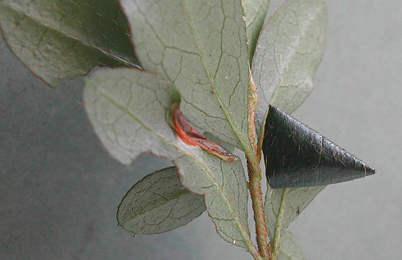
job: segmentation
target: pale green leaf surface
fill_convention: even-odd
[[[281,238],[280,251],[279,256],[279,260],[306,260],[306,257],[301,244],[300,243],[292,233],[288,232],[284,232],[283,236]]]
[[[290,223],[296,219],[300,214],[310,203],[314,199],[317,194],[325,188],[325,186],[315,187],[291,188],[272,189],[268,184],[265,201],[265,208],[267,223],[267,227],[268,233],[270,238],[273,239],[278,221],[281,221],[280,232],[286,230]],[[284,205],[284,211],[283,218],[280,220],[278,217],[281,204]],[[285,199],[285,201],[282,201],[284,192],[287,192]]]
[[[270,0],[243,0],[243,4],[246,21],[246,28],[250,60],[252,59],[254,52],[257,40],[263,24],[268,8]]]
[[[134,42],[139,60],[145,70],[155,72],[172,82],[180,92],[182,96],[182,110],[187,119],[200,128],[211,133],[218,138],[243,150],[251,147],[247,137],[248,125],[248,103],[249,65],[248,50],[246,42],[246,31],[241,0],[207,0],[203,1],[195,0],[120,0],[130,23]]]
[[[126,230],[136,234],[157,234],[169,231],[181,226],[185,225],[203,213],[205,209],[204,201],[202,196],[188,191],[179,181],[176,168],[170,167],[153,173],[147,176],[137,183],[131,188],[123,199],[119,207],[117,215],[118,223]]]
[[[273,16],[266,19],[263,29],[258,40],[253,61],[252,73],[259,92],[259,102],[256,114],[256,127],[259,132],[266,119],[269,104],[273,105],[281,109],[287,113],[291,113],[299,106],[303,103],[313,88],[313,79],[318,66],[322,58],[325,43],[326,17],[326,5],[320,0],[289,0],[276,11]]]
[[[226,241],[250,250],[254,250],[249,233],[247,218],[247,202],[248,196],[244,171],[240,160],[230,163],[222,160],[197,148],[186,145],[175,134],[167,122],[170,116],[170,108],[172,101],[172,95],[178,95],[169,83],[156,77],[152,74],[132,69],[112,69],[97,71],[88,81],[84,91],[84,101],[88,115],[96,133],[111,155],[123,163],[128,164],[140,154],[146,151],[173,161],[178,169],[181,183],[192,192],[203,195],[208,212],[216,226],[217,231]]]
[[[86,74],[95,66],[107,66],[111,67],[124,66],[135,66],[136,61],[130,38],[128,23],[117,1],[103,0],[71,0],[67,1],[57,0],[0,0],[0,26],[3,32],[3,36],[11,49],[20,60],[34,73],[49,85],[56,86],[61,79],[78,77]]]

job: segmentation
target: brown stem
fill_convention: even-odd
[[[248,100],[249,98],[249,139],[252,145],[254,152],[252,155],[247,155],[247,161],[249,177],[249,188],[252,201],[252,205],[254,213],[254,218],[256,226],[256,238],[260,255],[266,260],[270,255],[270,247],[268,244],[268,237],[263,200],[261,181],[261,168],[259,163],[261,158],[261,153],[256,141],[255,116],[255,111],[257,104],[257,89],[251,76],[250,78],[249,95]]]
[[[250,193],[252,200],[252,205],[254,213],[254,218],[256,225],[256,231],[258,248],[261,256],[267,258],[270,254],[270,248],[268,244],[267,237],[268,237],[265,218],[265,213],[264,209],[262,192],[261,181],[261,171],[255,172],[249,165],[249,185]]]

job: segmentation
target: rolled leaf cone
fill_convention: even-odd
[[[277,108],[270,106],[268,116],[265,127],[265,134],[263,144],[264,157],[266,164],[266,175],[271,188],[300,187],[319,186],[348,181],[374,174],[376,170],[335,144],[319,133]]]

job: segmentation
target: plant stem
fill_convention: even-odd
[[[261,168],[259,163],[261,158],[261,152],[258,148],[256,137],[255,121],[255,111],[257,104],[257,90],[254,81],[250,75],[249,94],[249,127],[248,131],[249,139],[252,145],[253,153],[249,154],[246,154],[249,177],[249,187],[253,210],[256,229],[256,238],[260,255],[266,260],[270,255],[270,249],[267,238],[268,238],[263,199],[261,183]]]
[[[260,254],[263,258],[268,258],[270,254],[270,248],[268,245],[267,236],[268,238],[266,223],[265,218],[265,214],[262,196],[261,177],[261,169],[258,171],[254,171],[252,167],[248,167],[249,171],[249,188],[252,201],[252,205],[254,213],[254,217],[256,228],[257,241],[258,247]]]
[[[281,199],[281,203],[279,209],[276,223],[275,228],[275,232],[271,247],[272,249],[272,256],[271,260],[277,260],[280,246],[280,241],[282,225],[284,213],[285,211],[286,197],[288,193],[289,189],[285,188],[282,195]]]

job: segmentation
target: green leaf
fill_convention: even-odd
[[[302,246],[293,234],[289,232],[284,232],[284,233],[281,239],[279,258],[279,260],[306,260],[306,257],[303,250]]]
[[[173,161],[178,169],[181,183],[188,189],[193,192],[204,196],[206,207],[210,216],[215,224],[217,231],[226,241],[245,248],[251,252],[255,252],[249,233],[247,215],[247,204],[248,196],[244,171],[240,160],[231,163],[222,160],[193,146],[188,146],[177,137],[168,123],[170,116],[170,108],[173,96],[177,95],[176,90],[166,81],[146,72],[142,72],[134,69],[109,69],[96,72],[87,82],[84,92],[84,101],[89,118],[98,136],[109,152],[117,159],[123,163],[128,164],[140,154],[146,151]]]
[[[243,0],[243,4],[246,21],[246,27],[247,37],[249,49],[249,53],[250,61],[253,57],[253,56],[257,40],[261,30],[268,8],[270,0]]]
[[[166,232],[187,224],[205,211],[205,207],[203,197],[189,191],[179,182],[176,169],[175,167],[170,167],[153,173],[147,176],[137,183],[131,188],[123,199],[119,207],[117,215],[118,223],[126,230],[135,234],[156,234]]]
[[[249,62],[245,24],[243,17],[242,0],[207,0],[203,1],[195,0],[167,0],[163,1],[151,0],[120,0],[131,27],[133,39],[139,59],[145,70],[158,73],[175,85],[182,95],[182,110],[186,118],[195,125],[211,133],[218,138],[243,150],[251,149],[251,145],[248,139],[248,102]]]
[[[281,232],[287,229],[290,223],[296,219],[300,214],[310,203],[314,199],[317,194],[325,188],[325,186],[315,187],[291,188],[273,189],[268,185],[267,190],[265,201],[265,209],[267,221],[267,226],[269,237],[273,240],[276,232]],[[282,209],[282,215],[280,213]]]
[[[256,114],[256,126],[259,132],[266,119],[269,104],[279,108],[289,114],[302,104],[309,94],[313,87],[312,81],[323,54],[325,42],[326,16],[326,5],[320,0],[289,0],[276,11],[274,15],[265,20],[265,24],[258,40],[253,62],[252,74],[259,91],[259,102]]]
[[[112,0],[84,0],[80,1],[76,0],[63,1],[59,0],[39,0],[35,1],[29,0],[0,0],[0,26],[7,44],[19,59],[34,73],[49,85],[56,86],[62,79],[78,77],[87,74],[92,67],[99,66],[107,66],[111,67],[126,66],[131,67],[135,66],[136,60],[130,39],[128,23],[117,2]]]
[[[257,43],[253,61],[252,73],[259,91],[259,102],[256,113],[256,126],[260,136],[264,133],[263,129],[268,113],[269,104],[280,108],[287,113],[291,113],[302,103],[311,91],[313,86],[312,81],[323,54],[325,41],[326,15],[326,6],[321,0],[289,0],[276,11],[274,15],[265,20],[264,26]],[[268,184],[265,205],[265,209],[267,216],[267,226],[270,239],[279,244],[280,235],[324,187],[272,189]]]

